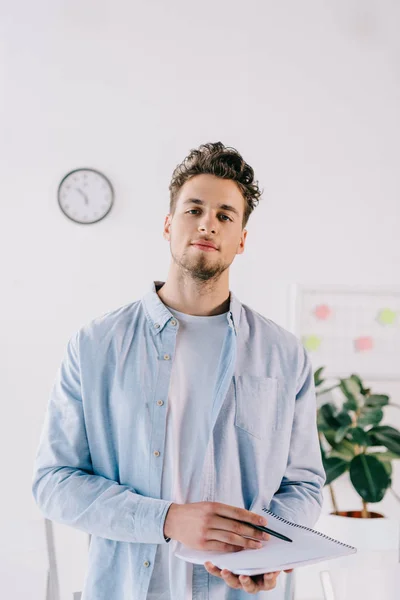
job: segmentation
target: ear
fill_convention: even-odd
[[[172,216],[171,214],[168,214],[165,218],[163,233],[163,237],[168,241],[170,240],[170,231]]]
[[[247,236],[247,231],[245,228],[242,232],[239,244],[237,250],[237,254],[242,254],[244,251],[246,238]]]

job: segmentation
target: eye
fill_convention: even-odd
[[[221,217],[225,217],[228,221],[232,221],[232,219],[226,215],[222,214],[218,215]],[[200,212],[200,210],[198,209],[190,209],[190,210],[186,212],[189,213],[196,212]]]

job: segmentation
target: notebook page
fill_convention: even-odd
[[[182,559],[201,564],[208,560],[220,568],[225,568],[234,572],[247,569],[260,569],[260,573],[270,570],[279,570],[302,564],[307,564],[341,556],[355,552],[355,548],[344,545],[317,532],[296,526],[290,524],[270,513],[266,513],[268,527],[292,539],[292,543],[281,540],[272,535],[268,541],[262,542],[261,549],[245,549],[239,552],[227,552],[200,551],[187,548],[180,543],[175,554]]]

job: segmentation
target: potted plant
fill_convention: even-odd
[[[392,488],[392,461],[400,458],[400,431],[388,425],[379,425],[384,417],[383,408],[388,405],[400,407],[390,402],[388,395],[372,393],[370,388],[365,387],[359,376],[353,374],[347,378],[340,378],[336,384],[324,390],[322,372],[325,367],[321,367],[314,372],[314,380],[317,397],[336,388],[340,388],[342,398],[339,405],[328,401],[317,408],[317,423],[323,462],[327,477],[325,485],[329,486],[332,503],[335,515],[358,517],[364,518],[383,517],[383,515],[369,510],[368,504],[380,502],[389,489],[399,501],[400,499]],[[361,510],[339,511],[332,483],[345,472],[349,472],[349,479],[361,502]]]
[[[314,372],[314,382],[319,404],[317,411],[317,424],[323,463],[326,473],[326,487],[329,491],[332,502],[332,512],[328,514],[323,512],[314,527],[325,534],[357,548],[357,554],[304,567],[296,572],[296,596],[300,599],[321,596],[320,578],[321,571],[329,571],[336,585],[348,568],[360,568],[364,571],[396,565],[399,561],[399,518],[388,518],[377,512],[370,510],[370,506],[381,501],[389,490],[400,500],[392,487],[392,461],[400,458],[400,432],[395,428],[381,424],[386,406],[395,406],[387,395],[374,393],[364,385],[359,376],[352,374],[349,378],[338,379],[328,385],[322,374],[325,367],[321,367]],[[360,500],[353,510],[339,510],[336,494],[341,483],[335,481],[341,476],[348,477],[351,485],[350,494],[354,491]],[[323,395],[333,390],[332,401],[323,402]],[[347,489],[341,488],[346,495]]]

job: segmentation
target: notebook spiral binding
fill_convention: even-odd
[[[356,548],[352,546],[340,541],[330,537],[323,533],[310,528],[303,525],[297,524],[287,520],[282,517],[263,507],[262,510],[267,514],[269,514],[288,525],[306,530],[318,535],[328,540],[353,550],[356,550]]]

